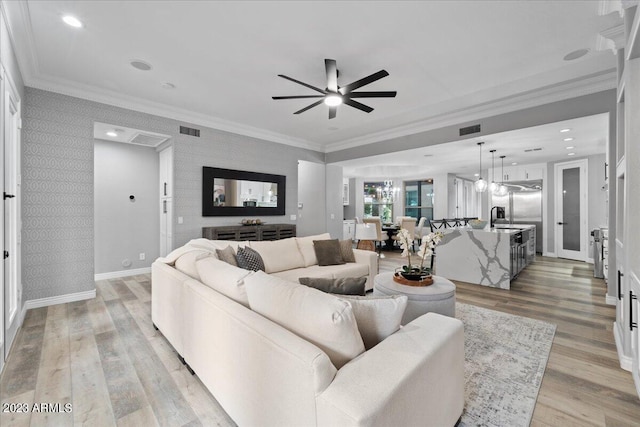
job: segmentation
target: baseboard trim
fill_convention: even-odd
[[[617,298],[614,296],[606,295],[606,301],[605,299],[606,304],[615,306],[617,303]]]
[[[557,257],[555,253],[556,252],[546,252],[542,254],[544,255],[543,256],[555,258]]]
[[[83,300],[92,299],[96,297],[96,291],[94,288],[93,290],[81,292],[50,297],[32,300],[27,301],[24,306],[25,312],[29,309],[37,308]]]
[[[98,273],[94,275],[94,280],[104,280],[129,276],[141,274],[146,274],[151,272],[151,267],[147,267],[145,268],[141,268],[128,270],[116,271],[104,273]]]
[[[620,367],[624,370],[632,372],[633,366],[633,361],[631,357],[625,355],[622,346],[622,340],[619,334],[619,329],[616,322],[614,322],[614,326],[613,328],[616,347],[620,363]]]

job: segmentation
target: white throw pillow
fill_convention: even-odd
[[[382,296],[366,296],[338,295],[337,298],[347,301],[351,304],[356,321],[366,349],[370,349],[400,329],[401,321],[407,305],[408,298],[404,295]]]
[[[318,263],[313,242],[315,240],[326,240],[331,239],[330,233],[325,233],[319,235],[303,237],[299,237],[295,238],[297,244],[300,252],[304,259],[304,267],[308,267],[313,265],[317,265]]]
[[[305,263],[296,243],[295,238],[288,238],[286,239],[271,241],[254,241],[250,242],[249,246],[259,253],[264,263],[266,273],[272,273],[304,267]]]
[[[196,268],[200,277],[200,281],[211,288],[239,303],[249,307],[249,302],[244,282],[253,272],[233,266],[225,262],[212,257],[206,257],[196,261]]]
[[[365,351],[364,345],[355,320],[351,306],[348,302],[309,287],[281,279],[259,271],[244,279],[251,309],[303,338],[317,346],[326,353],[336,368],[339,369],[349,361]]]
[[[175,268],[185,274],[197,280],[201,280],[197,270],[196,265],[196,261],[202,258],[210,256],[216,258],[215,253],[205,250],[198,250],[200,249],[187,252],[178,258],[175,262]]]

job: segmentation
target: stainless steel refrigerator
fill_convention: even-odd
[[[498,219],[494,221],[497,224],[507,223],[514,224],[531,224],[536,226],[536,252],[542,253],[542,238],[543,234],[542,217],[542,180],[531,180],[529,181],[518,181],[503,183],[507,186],[509,193],[505,196],[499,196],[491,195],[491,206],[499,206],[505,208],[505,219]]]

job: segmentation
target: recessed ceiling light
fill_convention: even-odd
[[[565,128],[560,130],[561,133],[565,133],[571,131],[571,129],[569,128]]]
[[[515,165],[514,166],[518,164],[517,162],[512,162],[511,165]]]
[[[116,137],[119,135],[114,131],[109,131],[105,133],[107,134],[106,135],[110,137]]]
[[[475,173],[474,176],[478,177],[479,175],[479,173]]]
[[[567,142],[572,141],[575,139],[571,137],[567,137],[569,138],[565,138],[564,141]]]
[[[148,71],[152,69],[152,68],[151,64],[141,60],[132,60],[130,63],[132,67],[142,71]]]
[[[166,82],[161,84],[161,87],[165,89],[175,89],[176,86],[173,84],[169,82]]]
[[[578,59],[584,56],[589,53],[590,49],[578,49],[566,55],[563,59],[566,61],[570,61]]]
[[[566,146],[565,148],[569,150],[572,149],[574,149],[574,146]]]
[[[68,25],[75,28],[81,28],[83,27],[83,23],[77,18],[71,15],[66,15],[62,17],[62,20]]]
[[[573,156],[576,154],[574,152],[570,152],[569,154],[568,152],[568,156]]]

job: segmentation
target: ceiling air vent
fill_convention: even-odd
[[[164,136],[155,135],[146,133],[139,132],[134,134],[133,136],[128,142],[132,144],[140,145],[148,147],[156,147],[167,140],[168,138]]]
[[[200,130],[198,129],[191,128],[184,126],[180,126],[180,133],[183,134],[196,137],[200,137]]]
[[[542,151],[542,148],[533,148],[531,149],[525,149],[524,152]]]
[[[459,135],[462,136],[480,132],[481,130],[481,125],[479,124],[475,124],[477,125],[474,125],[459,129]]]

